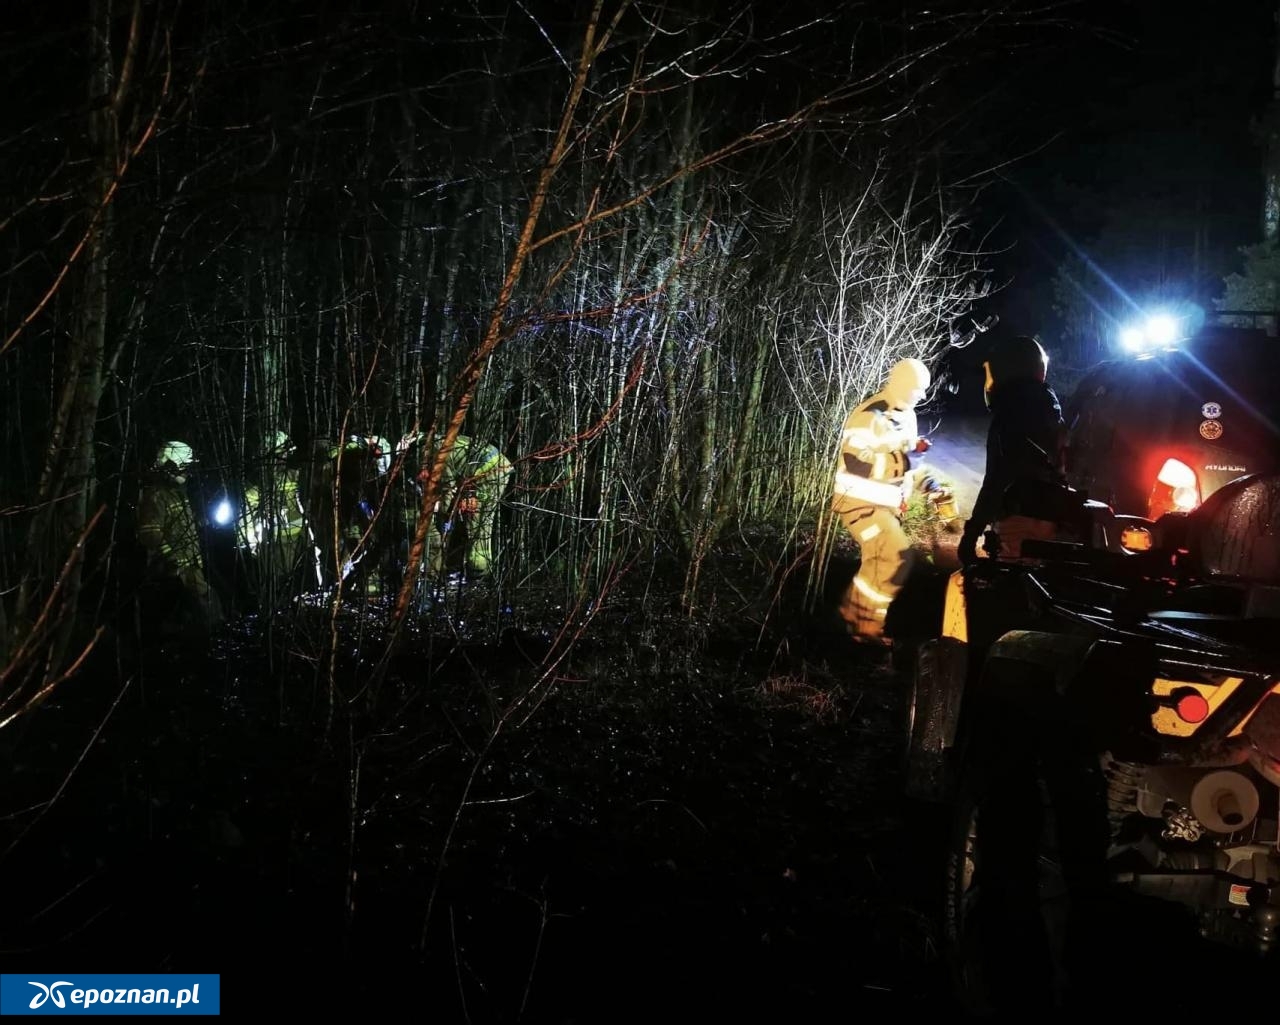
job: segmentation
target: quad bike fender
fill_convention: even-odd
[[[1004,634],[992,645],[983,664],[974,693],[981,698],[998,699],[1034,717],[1052,714],[1063,706],[1061,700],[1087,660],[1094,642],[1093,638],[1026,630],[1013,630]]]
[[[953,780],[954,759],[960,756],[969,735],[995,708],[1003,718],[1012,714],[1025,725],[1039,722],[1043,737],[1070,738],[1070,747],[1099,751],[1129,742],[1133,727],[1149,714],[1146,695],[1155,664],[1141,648],[1075,635],[1022,630],[1005,633],[995,642],[981,666],[974,666],[971,646],[951,634],[927,642],[919,649],[907,696],[909,704],[907,795],[932,801],[944,798]]]
[[[1100,748],[1119,743],[1149,714],[1149,687],[1156,674],[1156,659],[1153,647],[1143,644],[1123,644],[1087,636],[1016,630],[1002,635],[991,648],[978,680],[977,693],[1008,702],[1032,717],[1052,716],[1060,723],[1066,716],[1093,735]]]
[[[1093,739],[1067,698],[1074,682],[1086,674],[1096,642],[1090,637],[1016,629],[999,636],[979,666],[969,645],[954,636],[944,636],[922,646],[913,683],[914,717],[911,727],[907,787],[908,796],[933,800],[944,799],[959,779],[957,775],[974,743],[975,731],[990,738],[994,729],[1001,736],[1027,735],[1028,728],[1044,740],[1073,736],[1072,747]],[[982,757],[993,757],[989,745]]]

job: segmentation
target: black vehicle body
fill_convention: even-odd
[[[1060,889],[1079,903],[1121,899],[1159,906],[1231,956],[1261,957],[1277,972],[1276,930],[1280,919],[1280,477],[1251,475],[1224,486],[1192,514],[1172,514],[1142,525],[1153,543],[1143,552],[1117,548],[1115,516],[1098,502],[1080,507],[1079,542],[1027,542],[1020,561],[981,560],[949,579],[936,635],[918,645],[909,671],[907,791],[912,798],[944,802],[954,819],[947,874],[946,929],[961,991],[993,990],[992,965],[1005,965],[1026,982],[1027,923],[1009,924],[1047,883],[1027,883],[1015,900],[1015,879],[1056,858]],[[974,941],[973,908],[985,858],[1000,867],[1000,890],[987,874],[986,921],[1005,916],[996,940]],[[1053,856],[1042,853],[1045,835],[1055,835]],[[1091,942],[1087,954],[1096,959],[1101,943]]]
[[[1107,503],[1118,513],[1155,517],[1174,508],[1165,495],[1152,495],[1165,462],[1175,459],[1194,472],[1200,503],[1229,481],[1246,473],[1272,473],[1280,468],[1280,339],[1248,329],[1206,328],[1180,348],[1100,363],[1078,384],[1063,413],[1067,428],[1066,461],[1069,482],[1092,498]]]

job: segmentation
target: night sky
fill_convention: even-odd
[[[1224,0],[1212,4],[1172,5],[1154,0],[1074,0],[1043,5],[956,2],[937,5],[948,10],[1019,9],[1029,12],[970,42],[912,116],[922,151],[936,146],[943,164],[940,180],[973,187],[973,241],[986,252],[998,293],[985,309],[999,314],[1006,330],[1039,332],[1053,345],[1069,330],[1055,299],[1053,280],[1074,245],[1093,259],[1134,299],[1190,295],[1203,304],[1215,296],[1223,274],[1239,268],[1237,247],[1259,241],[1263,153],[1258,125],[1268,106],[1275,49],[1275,5],[1265,0]],[[13,105],[6,120],[30,130],[30,103],[63,104],[63,113],[79,99],[80,33],[73,26],[83,3],[59,2],[18,11],[1,38],[11,66],[11,98],[22,82],[26,103]],[[828,53],[803,48],[774,63],[765,79],[744,81],[736,104],[744,110],[809,95],[840,74],[848,37],[865,46],[867,34],[858,24],[859,8],[830,0],[808,0],[783,12],[766,3],[751,12],[759,35],[796,22],[800,11],[823,17],[848,7],[825,42]],[[324,4],[292,23],[289,34],[322,38],[350,17],[344,5]],[[263,83],[280,111],[306,102],[306,75],[293,82],[286,76]],[[349,4],[367,21],[381,10],[388,26],[416,4]],[[1118,301],[1109,285],[1073,274],[1081,289],[1109,309]],[[527,18],[504,23],[513,41],[531,32]],[[903,26],[932,5],[902,3]],[[276,21],[283,24],[299,12],[284,4]],[[554,31],[554,7],[536,13]],[[717,8],[691,2],[691,18]],[[199,31],[201,19],[186,18],[186,31]],[[1202,236],[1199,260],[1191,252],[1197,232]],[[372,54],[371,74],[385,54]],[[878,30],[892,38],[891,22]],[[523,45],[542,45],[533,35]]]

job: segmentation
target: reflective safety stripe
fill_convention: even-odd
[[[893,596],[887,595],[875,589],[860,576],[855,576],[853,582],[854,586],[861,594],[872,602],[878,605],[889,605],[893,600]]]
[[[846,429],[841,433],[845,449],[860,450],[873,449],[880,446],[881,440],[874,431],[867,428],[855,427]]]
[[[874,455],[872,474],[877,480],[882,480],[886,477],[887,459],[886,453],[879,452]]]
[[[898,510],[904,494],[899,486],[870,480],[842,470],[838,470],[835,477],[834,496],[842,498],[851,498],[870,504]]]
[[[873,539],[882,532],[882,528],[877,524],[872,524],[864,530],[859,533],[859,539],[863,541],[869,541]]]

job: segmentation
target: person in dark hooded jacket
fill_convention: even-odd
[[[1029,536],[1052,536],[1052,523],[1009,514],[1008,496],[1011,486],[1026,482],[1066,485],[1062,464],[1063,420],[1059,399],[1046,382],[1049,355],[1035,337],[1017,336],[998,344],[984,365],[986,373],[986,401],[992,415],[988,436],[985,475],[971,515],[966,523],[957,552],[963,565],[975,559],[977,542],[987,528],[1003,521],[1010,528],[998,530],[1005,553],[1016,557],[1022,528],[1038,522]]]

